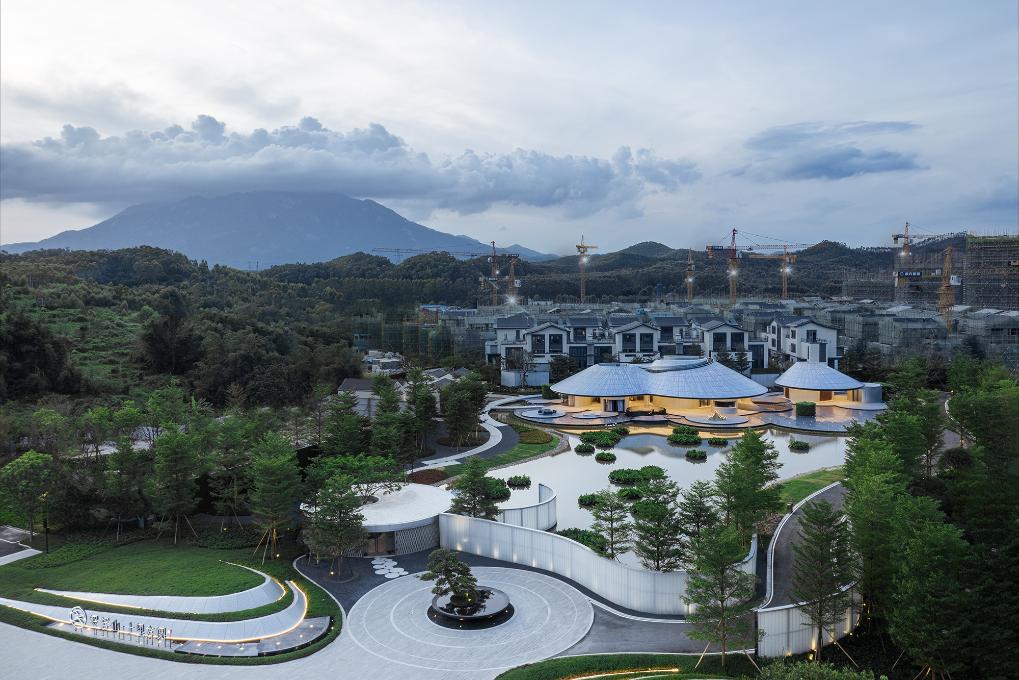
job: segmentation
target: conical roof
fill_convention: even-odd
[[[851,377],[829,366],[825,363],[817,362],[801,361],[794,364],[777,378],[774,384],[778,386],[796,389],[817,390],[849,390],[862,388],[863,384]]]

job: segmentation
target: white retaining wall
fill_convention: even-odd
[[[681,600],[686,591],[687,575],[685,571],[657,572],[631,567],[600,556],[582,544],[554,533],[482,519],[444,513],[439,516],[441,547],[543,569],[564,576],[619,606],[646,613],[672,615],[689,613],[689,607]],[[740,565],[740,569],[751,574],[755,571],[757,540],[755,535],[749,554]]]
[[[535,505],[519,508],[503,509],[497,517],[497,521],[506,524],[546,531],[556,525],[557,517],[556,494],[551,488],[539,483],[538,488],[539,502]]]
[[[763,634],[758,643],[758,654],[762,657],[769,658],[803,653],[813,650],[816,645],[816,627],[811,626],[801,607],[802,603],[760,610],[757,613],[758,630]],[[860,599],[854,588],[851,592],[851,604],[845,611],[842,619],[835,628],[838,638],[842,638],[856,627],[860,617]],[[830,630],[826,631],[824,639],[826,645],[835,639]]]

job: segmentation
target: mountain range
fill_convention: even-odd
[[[470,253],[489,253],[491,246],[464,235],[452,235],[415,223],[373,200],[351,198],[340,193],[259,191],[212,197],[193,197],[171,202],[154,202],[135,205],[89,228],[65,231],[39,242],[6,244],[0,247],[11,254],[40,249],[107,250],[146,245],[178,251],[193,259],[242,268],[301,262],[321,262],[357,252],[369,252],[377,248],[402,249],[405,253],[385,253],[390,259],[399,260],[402,255],[422,251],[444,251]],[[525,261],[553,260],[557,257],[515,244],[496,250],[519,253]]]

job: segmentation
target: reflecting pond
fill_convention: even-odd
[[[492,471],[491,476],[505,479],[514,475],[528,475],[533,483],[529,489],[514,489],[510,499],[500,504],[503,508],[520,507],[537,503],[537,484],[541,483],[553,488],[557,495],[558,530],[572,527],[589,528],[593,520],[591,513],[577,505],[577,496],[607,488],[620,488],[609,484],[608,475],[614,469],[656,465],[666,470],[667,475],[684,489],[697,480],[712,481],[725,453],[738,440],[733,437],[725,447],[708,445],[705,439],[698,448],[706,452],[707,460],[703,462],[690,462],[685,457],[685,452],[691,447],[671,445],[662,434],[635,433],[625,437],[611,452],[617,456],[616,462],[605,464],[597,462],[593,454],[582,456],[571,450],[555,456],[547,457]],[[781,430],[765,431],[765,438],[774,444],[779,453],[780,478],[788,478],[817,469],[840,465],[845,461],[845,437],[791,433]],[[788,444],[791,438],[808,442],[811,448],[808,452],[800,453],[789,451]],[[579,437],[571,434],[569,438],[573,448],[579,441]]]

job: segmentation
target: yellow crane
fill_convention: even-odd
[[[692,249],[688,249],[688,256],[685,280],[687,291],[687,301],[692,302],[694,298],[694,270],[695,272],[693,257],[693,253]]]
[[[938,307],[946,326],[947,334],[952,334],[953,312],[955,301],[954,285],[958,285],[958,280],[953,274],[953,264],[954,246],[947,246],[943,252],[944,259],[942,269],[942,278],[939,290],[939,298]]]
[[[582,305],[586,300],[586,290],[587,274],[586,269],[589,258],[588,252],[599,247],[595,245],[584,243],[584,236],[582,235],[581,241],[576,247],[578,254],[580,277],[580,301]]]
[[[777,244],[773,247],[782,247],[783,251],[781,254],[770,254],[750,253],[749,257],[756,259],[776,259],[781,260],[779,271],[781,280],[782,299],[788,299],[788,284],[789,278],[792,272],[792,265],[796,260],[796,254],[787,252],[789,247],[802,247],[803,244]]]

